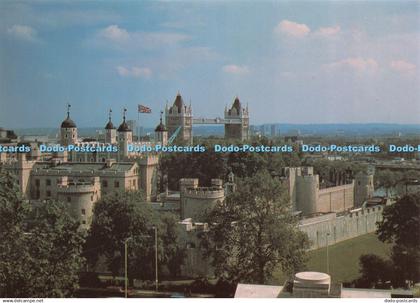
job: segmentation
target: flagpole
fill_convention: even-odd
[[[140,141],[140,122],[139,118],[140,114],[139,109],[137,111],[138,115],[137,124],[137,133],[138,141]]]

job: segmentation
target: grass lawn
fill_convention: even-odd
[[[375,254],[384,257],[389,257],[390,251],[390,245],[380,242],[377,238],[375,234],[372,233],[338,243],[329,247],[330,273],[334,282],[348,282],[359,277],[359,257],[363,254]],[[307,271],[315,271],[326,272],[326,248],[322,248],[308,252]],[[273,279],[273,284],[283,284],[287,277],[281,272],[281,269],[277,269],[274,274]]]

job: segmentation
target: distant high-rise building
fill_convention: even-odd
[[[276,124],[272,124],[271,127],[271,137],[275,137],[278,136],[278,128]]]

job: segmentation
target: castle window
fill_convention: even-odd
[[[86,220],[83,220],[82,223],[83,224],[85,225],[86,224]]]
[[[51,186],[51,179],[46,179],[46,186]]]
[[[108,187],[108,183],[105,179],[103,182],[102,180],[102,186],[104,187]]]
[[[91,201],[93,201],[94,196],[92,194],[91,197]]]
[[[40,180],[39,179],[35,179],[35,184],[38,188],[40,185]]]
[[[119,188],[120,184],[119,185],[119,181],[115,181],[114,183],[114,187],[117,188]]]
[[[47,190],[49,191],[46,191],[46,195],[47,197],[51,197],[51,191]]]
[[[67,198],[67,202],[71,202],[71,197],[69,195]]]
[[[81,214],[83,215],[87,214],[86,213],[85,209],[81,209]]]

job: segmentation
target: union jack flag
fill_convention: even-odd
[[[138,112],[141,113],[152,113],[152,112],[151,108],[141,105],[138,105]]]

